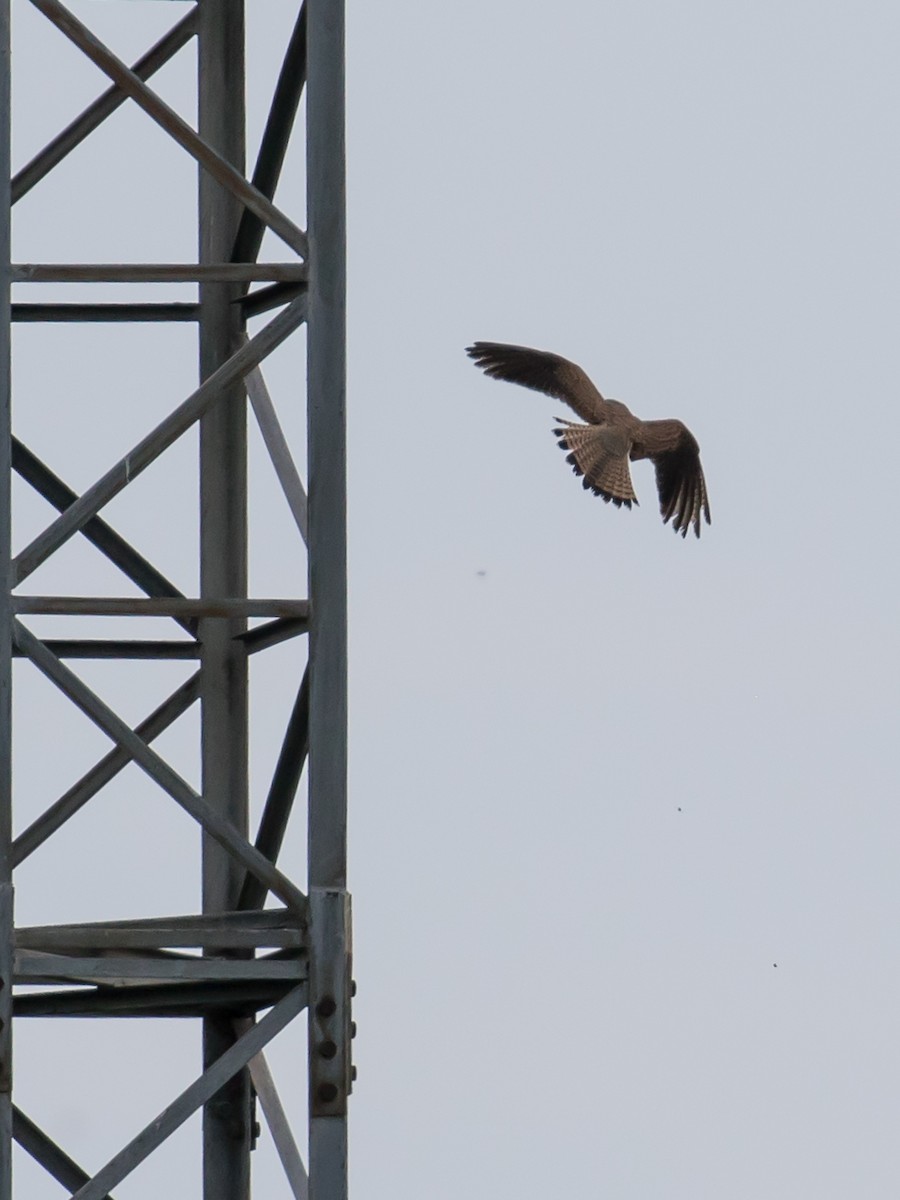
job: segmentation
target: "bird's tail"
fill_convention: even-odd
[[[568,423],[553,430],[561,448],[567,451],[567,460],[572,466],[574,473],[582,477],[583,486],[617,506],[630,507],[637,502],[630,475],[629,462],[630,441],[623,432],[604,425],[583,425]]]

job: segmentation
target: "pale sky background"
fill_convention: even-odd
[[[623,1200],[838,1200],[896,1195],[900,1186],[900,973],[895,962],[898,858],[896,492],[900,13],[892,3],[650,3],[352,0],[348,5],[351,884],[355,908],[359,1080],[351,1110],[351,1184],[355,1200],[594,1196]],[[85,486],[193,387],[196,366],[190,329],[29,327],[16,330],[16,429],[75,487]],[[526,343],[570,356],[641,417],[682,417],[700,441],[714,520],[697,544],[660,525],[651,467],[634,469],[641,508],[619,512],[582,491],[550,434],[558,402],[483,378],[462,352],[476,338]],[[19,261],[190,259],[194,166],[141,114],[126,109],[17,207],[14,254]],[[20,1030],[16,1099],[86,1166],[97,1168],[194,1076],[199,1042],[188,1024],[79,1024]],[[196,908],[196,836],[178,809],[130,770],[19,873],[19,922],[98,919]],[[23,163],[106,84],[24,0],[17,2],[15,34],[16,166]],[[19,828],[104,752],[105,741],[24,665],[17,672]],[[188,437],[105,513],[186,590],[195,586],[195,441]],[[253,593],[305,595],[305,564],[255,439]],[[264,792],[302,665],[302,646],[255,659],[254,789]],[[125,58],[136,58],[185,10],[182,4],[80,2],[76,10]],[[269,0],[250,12],[251,159],[294,5]],[[187,673],[180,667],[78,665],[81,675],[138,721]],[[140,1200],[197,1177],[193,1123],[115,1194]],[[34,590],[124,593],[97,555],[73,546],[33,579]],[[284,423],[303,453],[302,338],[264,369]],[[297,1022],[270,1056],[302,1127],[306,1022]],[[192,119],[191,52],[182,52],[154,84]],[[296,143],[277,202],[303,217],[302,139]],[[266,1133],[256,1161],[256,1194],[287,1197]],[[187,722],[158,745],[192,779],[195,727]],[[19,1190],[37,1200],[61,1191],[20,1158]],[[18,489],[18,545],[48,516]],[[302,872],[302,822],[284,860]],[[189,298],[191,289],[155,289],[150,298]]]

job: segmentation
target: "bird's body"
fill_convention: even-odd
[[[621,402],[604,398],[581,367],[557,355],[520,346],[476,341],[466,352],[487,375],[536,390],[566,402],[585,424],[560,419],[554,432],[576,474],[582,476],[583,486],[618,506],[630,507],[637,502],[630,475],[629,461],[649,458],[654,462],[663,523],[672,519],[674,530],[685,536],[691,525],[699,538],[702,515],[710,523],[709,503],[696,440],[681,420],[641,421]]]

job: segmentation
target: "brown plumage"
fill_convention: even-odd
[[[560,425],[553,431],[577,475],[583,476],[583,486],[617,506],[637,504],[629,469],[629,460],[648,458],[654,462],[663,523],[672,520],[674,530],[684,537],[691,525],[699,539],[702,515],[710,523],[709,505],[697,441],[679,419],[641,421],[620,401],[605,399],[580,367],[557,355],[519,346],[479,341],[468,347],[466,352],[489,377],[510,381],[565,401],[586,424],[579,424],[559,418]]]

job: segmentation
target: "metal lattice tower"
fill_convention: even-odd
[[[245,169],[245,16],[243,0],[202,0],[130,68],[58,0],[30,2],[104,74],[107,89],[3,187],[2,261],[3,514],[0,528],[9,586],[4,589],[0,670],[0,852],[0,1200],[20,1195],[11,1174],[13,1140],[79,1200],[101,1200],[202,1107],[202,1189],[205,1200],[248,1200],[258,1103],[295,1196],[339,1200],[346,1196],[346,1115],[350,1081],[350,925],[346,875],[346,576],[345,569],[343,0],[305,0],[289,40],[251,177]],[[48,463],[15,436],[11,366],[13,324],[48,323],[186,322],[197,326],[199,387],[172,398],[167,415],[87,488],[73,491],[65,462]],[[196,263],[16,265],[10,239],[10,209],[123,104],[136,105],[199,165]],[[14,928],[13,871],[130,764],[135,764],[203,830],[197,884],[203,911],[130,920]],[[196,1078],[104,1165],[77,1162],[16,1104],[12,1086],[13,1032],[26,1017],[66,1021],[77,1031],[79,1015],[104,1019],[163,1017],[192,1022],[198,1030]],[[15,799],[25,782],[12,770],[13,659],[42,674],[111,741],[110,752],[14,838]],[[199,426],[199,596],[186,594],[104,518],[103,508],[187,431]],[[255,420],[296,524],[297,539],[283,554],[309,555],[309,595],[281,598],[248,596],[247,420]],[[249,656],[282,654],[308,636],[308,658],[256,830],[251,831],[248,779]],[[81,678],[77,659],[114,661],[123,678],[145,659],[195,659],[196,672],[134,728]],[[308,497],[262,376],[264,359],[306,323]],[[27,585],[33,572],[75,538],[91,541],[141,596],[36,595]],[[263,1048],[305,1008],[308,1013],[309,1128],[307,1169],[272,1081]],[[193,302],[31,302],[28,285],[40,283],[124,284],[195,283]],[[304,86],[306,90],[307,232],[273,202]],[[197,53],[198,117],[196,129],[161,100],[151,76],[181,50]],[[151,744],[191,708],[200,712],[199,789],[193,788]],[[11,480],[14,472],[58,512],[26,545],[12,546]],[[308,769],[306,893],[276,865],[283,840],[303,826],[300,809],[289,822],[303,767]],[[4,113],[0,178],[10,180],[10,0],[2,0],[0,107]],[[165,618],[177,636],[164,639],[110,638],[108,621],[121,616]],[[97,636],[66,640],[37,635],[35,624],[53,614],[90,620]],[[258,262],[265,229],[280,238],[281,262]],[[246,321],[263,315],[266,323],[250,337]],[[177,1178],[172,1194],[190,1194]]]

